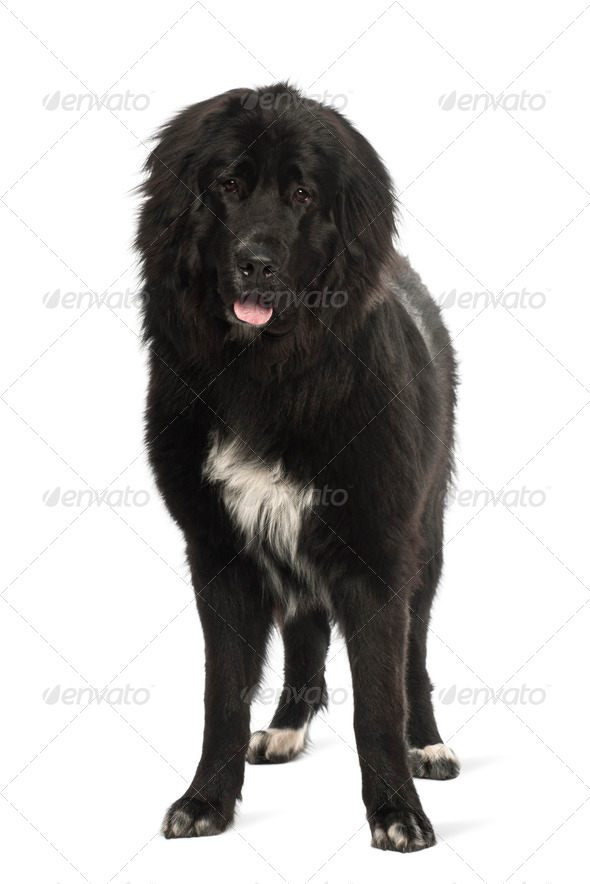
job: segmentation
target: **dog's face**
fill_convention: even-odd
[[[223,324],[229,339],[267,332],[267,338],[281,337],[303,325],[313,335],[309,315],[330,325],[334,309],[359,309],[363,281],[377,279],[380,265],[392,254],[393,198],[388,174],[370,144],[335,110],[304,98],[290,87],[279,85],[258,92],[235,90],[185,110],[163,128],[158,144],[147,163],[148,176],[137,242],[142,255],[149,299],[145,317],[148,337],[177,336],[183,325]]]
[[[281,328],[299,315],[299,299],[314,286],[319,290],[330,264],[343,247],[341,235],[334,218],[334,205],[338,189],[337,143],[305,144],[297,136],[297,126],[277,125],[273,132],[272,121],[259,114],[253,117],[251,113],[228,119],[218,118],[215,123],[225,132],[226,147],[201,174],[205,204],[210,213],[210,231],[203,254],[203,266],[213,271],[211,282],[219,298],[218,306],[230,323]]]

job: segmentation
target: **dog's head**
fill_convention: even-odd
[[[268,342],[290,335],[309,337],[320,323],[331,327],[340,311],[363,311],[378,289],[381,269],[393,258],[394,198],[389,176],[373,148],[339,112],[304,97],[291,87],[280,84],[266,89],[232,91],[183,110],[158,133],[158,144],[147,160],[137,245],[142,259],[146,291],[145,328],[148,339],[170,342],[179,351],[194,348],[202,329],[215,329],[216,340],[259,337]]]

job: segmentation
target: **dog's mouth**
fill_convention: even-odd
[[[224,320],[236,329],[259,329],[266,337],[281,338],[293,332],[296,325],[296,312],[293,308],[293,304],[280,292],[268,289],[264,290],[256,289],[236,295],[235,291],[223,297],[221,285],[215,284],[215,290],[220,299],[216,312],[219,318]]]
[[[237,319],[247,324],[255,326],[262,326],[269,322],[273,314],[273,306],[269,303],[267,298],[256,293],[248,293],[234,301],[233,307],[234,313]]]

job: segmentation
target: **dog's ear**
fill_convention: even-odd
[[[343,149],[342,176],[334,207],[334,219],[342,238],[342,246],[345,250],[346,263],[363,276],[375,279],[375,268],[387,262],[387,258],[393,254],[393,238],[396,233],[395,217],[396,207],[394,187],[385,166],[375,150],[363,136],[341,115],[331,112],[330,117],[331,129]]]
[[[186,342],[186,334],[191,325],[187,313],[194,308],[194,294],[189,300],[187,286],[196,285],[200,267],[199,240],[207,220],[198,185],[199,165],[206,146],[208,125],[215,112],[225,105],[224,95],[187,107],[162,127],[155,137],[157,143],[144,164],[145,180],[138,190],[144,198],[140,209],[135,244],[140,256],[144,289],[144,337],[154,342],[165,340],[180,351]]]

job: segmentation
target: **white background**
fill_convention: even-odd
[[[1,6],[3,92],[0,234],[3,247],[1,349],[4,531],[2,629],[4,748],[0,756],[3,879],[15,882],[167,884],[172,881],[311,882],[574,882],[587,880],[590,777],[586,680],[590,574],[581,517],[586,515],[589,378],[587,359],[589,194],[588,65],[590,14],[583,1],[452,3],[368,0],[360,4],[196,2],[83,4],[9,1]],[[445,573],[432,624],[429,659],[441,732],[463,761],[462,775],[453,782],[417,782],[439,840],[435,849],[404,856],[370,850],[353,737],[349,671],[340,639],[333,639],[328,670],[332,707],[313,724],[313,751],[290,766],[247,768],[243,802],[234,829],[219,837],[166,842],[158,833],[163,810],[183,792],[198,759],[202,727],[203,647],[179,534],[164,510],[146,465],[142,429],[146,361],[137,337],[136,270],[131,244],[137,201],[133,195],[150,133],[177,109],[233,87],[247,87],[288,77],[312,96],[325,96],[345,111],[386,160],[399,188],[403,223],[400,243],[443,308],[461,363],[457,497],[448,514]],[[276,689],[283,661],[276,647],[266,685]],[[273,711],[268,699],[254,709],[255,725],[267,724]],[[109,503],[89,503],[89,489],[113,492]],[[88,92],[104,96],[108,106],[89,108]],[[484,94],[506,97],[485,108]],[[88,698],[106,688],[102,703]]]

